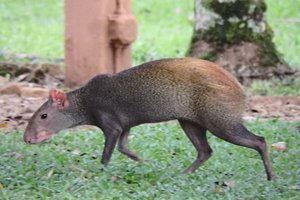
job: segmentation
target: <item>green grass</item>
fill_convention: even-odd
[[[64,50],[63,37],[63,0],[45,0],[41,1],[23,0],[1,0],[0,5],[0,51],[7,51],[17,53],[33,54],[41,57],[52,58],[63,57]]]
[[[300,48],[300,0],[288,0],[284,1],[272,0],[266,0],[268,6],[267,17],[268,21],[270,24],[274,32],[274,41],[279,51],[284,55],[284,59],[292,66],[300,70],[300,55],[299,57]]]
[[[63,31],[64,27],[63,12],[63,0],[47,0],[41,1],[21,0],[12,1],[8,0],[1,0],[0,5],[0,61],[28,62],[31,59],[24,59],[11,55],[1,54],[1,52],[24,53],[38,56],[40,61],[56,62],[56,58],[62,58],[64,53],[63,44],[64,40]],[[137,17],[139,29],[138,39],[133,46],[133,64],[136,65],[151,60],[166,57],[180,57],[184,56],[190,42],[193,30],[193,25],[191,20],[193,13],[193,0],[186,1],[178,0],[165,0],[162,4],[160,0],[147,0],[141,1],[135,0],[132,1],[134,13]],[[274,41],[278,49],[283,55],[284,59],[295,69],[300,69],[300,28],[299,24],[300,16],[300,0],[289,0],[285,1],[271,0],[266,0],[268,6],[267,17],[268,21],[274,32]],[[299,95],[299,79],[296,82],[288,85],[275,81],[254,83],[251,90],[255,93],[260,93],[280,95]],[[271,90],[276,87],[277,89]]]
[[[299,155],[300,137],[299,130],[300,122],[290,123],[275,120],[265,121],[258,120],[248,124],[249,129],[256,133],[265,137],[269,144],[280,141],[288,142],[288,149],[283,152],[270,150],[274,173],[278,176],[273,182],[267,182],[262,163],[257,153],[248,149],[229,144],[213,136],[208,138],[215,154],[201,168],[191,175],[185,175],[181,173],[195,159],[196,153],[192,145],[176,124],[172,123],[155,125],[145,125],[133,129],[130,141],[130,147],[140,155],[145,161],[141,162],[133,162],[115,150],[110,165],[104,169],[100,164],[100,156],[103,145],[103,137],[97,129],[87,130],[66,131],[56,136],[47,144],[31,146],[22,143],[22,133],[18,132],[4,133],[0,131],[0,199],[298,199],[300,195],[300,162]],[[1,0],[0,5],[0,51],[31,54],[44,58],[56,58],[63,57],[63,0],[45,0],[41,1],[23,0]],[[171,57],[184,56],[192,34],[192,26],[188,20],[193,11],[193,1],[171,0],[161,1],[157,0],[133,1],[133,8],[139,23],[139,39],[134,43],[133,50],[134,64],[163,57]],[[285,1],[267,0],[268,6],[267,18],[275,34],[274,41],[288,63],[296,68],[300,69],[300,28],[299,23],[288,23],[282,19],[291,18],[300,18],[300,0],[289,0]],[[288,82],[279,83],[259,82],[253,86],[257,92],[267,94],[299,94],[299,84],[297,80],[292,88]],[[3,56],[0,60],[11,59]],[[235,185],[229,186],[225,185],[230,183]]]
[[[287,78],[282,80],[281,81],[277,79],[265,80],[256,81],[252,83],[250,90],[253,93],[263,95],[272,96],[276,96],[280,95],[285,96],[293,95],[296,96],[300,96],[300,78],[299,78],[292,80],[291,80]]]
[[[140,63],[146,61],[164,57],[180,57],[184,56],[189,45],[193,30],[193,26],[189,18],[193,15],[193,1],[170,0],[166,0],[162,3],[160,0],[142,1],[137,0],[133,2],[134,13],[137,17],[139,29],[139,35],[137,40],[133,46],[133,56],[136,63]]]
[[[25,145],[22,141],[22,133],[14,132],[6,134],[1,133],[0,146],[1,155],[0,160],[0,182],[3,187],[0,191],[0,199],[297,199],[300,195],[300,164],[299,155],[300,135],[296,128],[300,123],[290,123],[278,121],[263,121],[257,120],[247,125],[250,130],[266,138],[269,144],[280,141],[288,142],[288,147],[286,151],[280,152],[270,149],[273,168],[276,177],[275,181],[267,182],[261,159],[257,152],[227,143],[209,134],[209,141],[214,151],[213,156],[193,174],[187,175],[181,173],[195,159],[196,153],[192,145],[176,123],[172,123],[140,126],[133,129],[129,145],[145,161],[136,163],[115,150],[109,166],[104,169],[100,164],[100,153],[103,147],[103,136],[97,129],[85,130],[77,130],[76,133],[66,131],[54,137],[51,141],[41,145]]]
[[[0,51],[7,51],[17,53],[33,54],[40,57],[53,58],[63,57],[63,44],[64,40],[63,31],[64,27],[63,22],[63,0],[45,0],[41,1],[23,0],[1,0],[0,5]],[[139,30],[138,40],[133,44],[133,56],[135,64],[163,57],[173,57],[184,56],[192,35],[193,27],[189,19],[193,12],[193,0],[186,1],[178,0],[165,0],[163,3],[159,0],[143,0],[145,1],[133,0],[133,10],[138,20]],[[300,20],[300,0],[288,0],[284,1],[272,0],[267,0],[268,8],[267,16],[270,24],[274,31],[275,35],[274,40],[280,52],[282,52],[286,61],[294,67],[300,69],[300,57],[297,53],[300,52],[300,29],[299,22],[287,23],[284,19],[291,18]]]

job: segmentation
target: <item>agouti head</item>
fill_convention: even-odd
[[[69,106],[70,102],[69,102],[66,94],[62,92],[52,89],[49,93],[49,97],[48,101],[43,104],[30,120],[25,132],[24,137],[24,141],[28,144],[34,144],[42,142],[48,140],[54,134],[61,130],[72,126],[71,114],[69,111]]]

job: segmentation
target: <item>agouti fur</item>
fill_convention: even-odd
[[[272,179],[272,171],[268,156],[266,143],[263,137],[256,136],[245,128],[242,123],[242,114],[245,104],[245,96],[241,86],[233,76],[215,64],[207,61],[190,58],[179,58],[175,59],[165,59],[149,62],[113,75],[99,75],[90,80],[86,85],[76,90],[66,93],[51,89],[49,100],[43,104],[33,116],[30,121],[24,135],[24,141],[29,144],[39,143],[48,139],[55,133],[63,129],[85,124],[98,126],[105,134],[105,143],[101,163],[107,166],[117,142],[119,151],[134,160],[139,160],[138,156],[126,147],[130,128],[144,123],[151,123],[172,120],[178,120],[182,128],[198,152],[197,158],[185,172],[193,172],[205,161],[211,156],[212,150],[208,143],[206,135],[207,130],[216,136],[231,143],[257,150],[261,155],[267,175],[268,180]]]

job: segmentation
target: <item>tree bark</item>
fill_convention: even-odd
[[[234,74],[242,83],[249,84],[254,79],[267,79],[274,76],[279,77],[295,73],[282,58],[281,54],[277,50],[272,40],[273,33],[266,20],[265,14],[267,8],[266,3],[262,0],[195,0],[195,23],[194,32],[189,50],[188,49],[187,55],[215,62]]]

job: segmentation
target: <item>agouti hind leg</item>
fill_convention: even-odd
[[[242,146],[254,149],[254,150],[258,151],[263,161],[268,180],[272,180],[273,175],[271,165],[269,159],[267,148],[267,146],[264,138],[256,135],[247,130],[242,124],[238,124],[238,125],[230,127],[229,130],[219,128],[216,126],[210,130],[213,134],[222,139],[231,143]]]
[[[202,127],[195,123],[187,121],[182,120],[178,120],[182,128],[196,149],[198,153],[197,159],[193,162],[191,166],[187,168],[184,172],[188,173],[192,173],[193,172],[211,156],[212,152],[212,150],[209,145],[207,140],[206,133],[206,129]]]
[[[118,145],[118,150],[125,155],[132,159],[136,161],[139,161],[140,159],[137,155],[127,148],[126,149],[126,145],[128,141],[129,131],[126,131],[122,132],[119,138]]]

